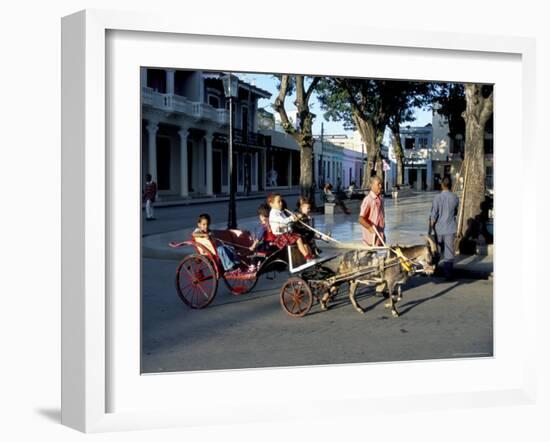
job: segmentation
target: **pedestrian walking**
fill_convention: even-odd
[[[458,197],[451,191],[451,180],[449,176],[445,176],[441,182],[442,191],[434,198],[430,215],[430,230],[433,230],[441,253],[444,273],[446,279],[451,279],[453,270],[455,251],[455,239],[457,231],[457,223],[456,219],[459,203]]]
[[[333,186],[332,188],[332,184],[328,183],[324,185],[324,193],[325,201],[328,203],[332,203],[336,205],[341,208],[344,213],[348,215],[351,214],[351,211],[339,197],[332,192]]]
[[[377,175],[370,177],[370,191],[364,198],[362,202],[358,221],[362,227],[362,237],[365,244],[369,246],[381,246],[383,245],[378,236],[379,234],[385,242],[384,230],[385,226],[384,201],[382,194],[382,180]]]
[[[146,174],[146,181],[143,192],[143,199],[145,203],[146,220],[154,220],[154,204],[157,194],[157,184],[152,179],[151,174]]]

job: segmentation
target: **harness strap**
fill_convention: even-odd
[[[400,247],[396,247],[395,249],[395,253],[397,257],[398,257],[402,268],[405,272],[409,272],[412,271],[412,267],[411,262],[407,257],[405,257]]]

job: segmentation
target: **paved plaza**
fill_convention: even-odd
[[[401,316],[394,319],[384,305],[384,299],[376,295],[372,289],[362,289],[357,299],[366,310],[366,314],[358,314],[349,303],[346,284],[329,311],[323,311],[315,304],[309,314],[302,318],[293,318],[286,315],[279,305],[279,290],[289,274],[279,273],[271,280],[263,276],[251,293],[239,296],[232,295],[221,281],[216,298],[210,306],[202,310],[192,310],[185,306],[177,296],[174,283],[176,266],[181,256],[191,250],[175,250],[168,247],[168,242],[189,239],[195,218],[186,214],[190,207],[172,207],[170,211],[170,222],[164,224],[166,228],[173,227],[179,210],[182,228],[143,235],[142,325],[142,372],[160,372],[288,366],[493,356],[493,283],[488,276],[492,268],[492,256],[464,258],[464,269],[482,269],[482,272],[460,275],[455,281],[447,282],[441,278],[420,276],[410,279],[405,288],[403,300],[398,304]],[[434,193],[421,193],[396,201],[386,199],[387,238],[390,243],[410,244],[422,242],[421,234],[426,234],[428,213]],[[316,215],[316,227],[325,232],[330,232],[347,247],[360,241],[361,233],[357,220],[359,202],[351,204],[353,214]],[[239,228],[249,229],[256,225],[255,209],[260,200],[239,201],[238,210],[247,210],[249,215],[239,219]],[[193,211],[219,213],[214,219],[213,228],[225,228],[222,206],[204,205],[195,207]],[[168,208],[157,209],[158,226],[163,227],[162,217]],[[332,249],[326,253],[338,253],[342,251]],[[328,248],[329,244],[320,243],[322,248]]]

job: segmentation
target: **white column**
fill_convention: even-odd
[[[147,125],[147,129],[149,137],[148,150],[149,161],[148,170],[152,177],[153,181],[157,182],[157,152],[156,135],[158,131],[158,122],[154,121],[150,121]]]
[[[189,132],[187,128],[183,127],[178,131],[180,138],[180,195],[183,197],[188,197],[189,193],[188,184],[188,151],[187,146],[188,136]]]
[[[142,87],[146,87],[147,85],[147,68],[141,68],[140,71],[141,75],[140,76],[141,85]]]
[[[261,159],[260,157],[262,172],[262,180],[261,187],[262,185],[262,190],[267,190],[267,151],[264,150],[261,154]]]
[[[292,186],[292,151],[289,150],[288,172],[288,187],[291,188]]]
[[[206,195],[213,195],[213,177],[212,170],[213,172],[212,155],[212,145],[214,134],[210,132],[207,132],[205,137],[206,143]]]
[[[405,185],[409,185],[409,168],[405,167],[404,168],[404,183]]]
[[[167,86],[166,93],[169,94],[174,94],[175,88],[175,69],[168,69],[166,70],[167,80]]]

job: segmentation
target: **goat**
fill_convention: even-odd
[[[374,253],[369,251],[359,252],[365,254],[353,265],[363,265],[363,263],[369,263],[380,268],[370,277],[366,274],[366,280],[361,277],[354,278],[349,280],[349,298],[351,303],[358,312],[363,313],[366,311],[356,302],[355,295],[359,283],[367,284],[378,283],[376,290],[379,291],[387,290],[389,296],[385,308],[391,308],[392,317],[400,316],[395,304],[401,299],[401,285],[405,283],[412,274],[420,272],[430,275],[434,273],[438,258],[438,252],[436,242],[429,236],[424,236],[426,240],[426,244],[409,246],[399,248],[404,258],[397,256],[394,252],[388,251],[387,257],[379,257]],[[344,259],[341,264],[342,269],[353,264],[348,260]],[[404,262],[412,264],[414,271],[408,269]],[[394,297],[394,291],[397,286],[398,292],[396,299]],[[392,246],[392,250],[396,250],[397,246]]]

